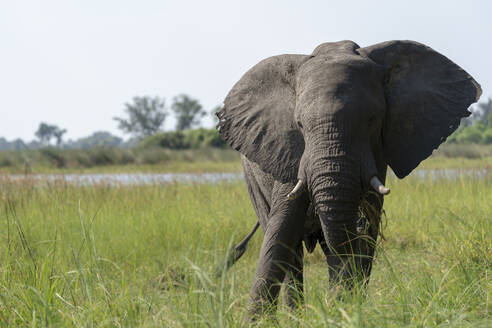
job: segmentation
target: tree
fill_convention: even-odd
[[[52,125],[42,122],[39,126],[37,131],[35,132],[35,136],[39,139],[42,144],[48,145],[53,137],[57,140],[56,141],[57,146],[61,146],[63,135],[68,131],[65,129],[61,129],[57,126],[56,125]]]
[[[143,137],[151,135],[161,130],[161,128],[168,114],[165,105],[165,99],[157,96],[153,98],[148,96],[138,97],[139,96],[133,98],[133,103],[125,103],[125,108],[124,110],[128,116],[128,119],[114,117],[113,119],[118,122],[118,128],[125,133],[129,133],[137,137]]]
[[[173,103],[171,107],[176,116],[177,121],[176,128],[179,132],[180,131],[192,128],[194,126],[199,125],[202,117],[206,115],[206,114],[198,100],[192,98],[184,94],[182,94],[173,98]]]
[[[64,134],[68,131],[65,129],[59,129],[57,126],[56,128],[53,132],[53,136],[54,136],[56,140],[56,144],[59,148],[61,146],[63,137],[63,133]]]

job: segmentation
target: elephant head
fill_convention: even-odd
[[[285,183],[300,181],[290,196],[295,196],[301,189],[308,192],[324,225],[324,237],[334,246],[346,239],[346,232],[354,230],[361,197],[372,185],[382,194],[389,192],[383,185],[388,164],[399,178],[405,177],[436,149],[458,126],[461,118],[469,115],[467,108],[480,97],[481,91],[479,84],[468,74],[449,59],[423,44],[411,41],[390,41],[363,48],[350,41],[320,44],[311,55],[280,55],[263,60],[247,72],[227,95],[222,111],[218,114],[220,134],[229,144],[277,180]]]

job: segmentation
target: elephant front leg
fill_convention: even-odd
[[[299,268],[298,246],[302,238],[305,215],[308,201],[306,196],[302,195],[298,198],[294,200],[288,200],[287,195],[292,189],[294,185],[289,183],[283,184],[276,183],[273,189],[272,205],[267,224],[261,249],[253,285],[251,290],[248,308],[245,318],[246,321],[268,311],[269,312],[275,310],[282,281],[284,280],[286,273],[296,267]],[[299,277],[299,272],[296,273],[297,277]]]
[[[304,254],[303,245],[301,240],[296,248],[296,252],[293,264],[288,270],[285,277],[284,282],[284,304],[292,309],[294,309],[300,306],[304,303],[303,266],[303,258]]]

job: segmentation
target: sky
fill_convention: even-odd
[[[205,1],[111,0],[1,0],[0,6],[0,138],[32,140],[40,121],[68,129],[65,139],[75,139],[103,130],[123,137],[112,117],[124,115],[124,104],[134,97],[147,95],[164,97],[169,107],[175,95],[185,93],[199,100],[207,111],[221,103],[230,89],[245,72],[259,61],[269,56],[287,53],[309,54],[319,43],[349,39],[363,47],[386,40],[407,39],[421,42],[444,54],[471,74],[483,87],[482,101],[492,96],[492,1],[485,0],[341,1],[305,1],[209,0]],[[174,129],[175,119],[167,118],[165,129]],[[209,116],[204,122],[204,126],[213,126]]]

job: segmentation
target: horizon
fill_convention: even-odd
[[[112,118],[123,116],[124,103],[132,101],[133,96],[164,96],[168,109],[174,96],[184,93],[199,100],[207,112],[220,103],[231,88],[248,69],[264,58],[284,53],[309,53],[320,43],[347,39],[355,41],[362,47],[392,39],[410,39],[426,44],[457,63],[481,84],[483,91],[481,102],[492,96],[492,79],[488,57],[492,49],[490,41],[492,3],[476,0],[465,3],[457,1],[418,1],[407,3],[353,1],[346,4],[329,1],[317,1],[307,6],[291,1],[212,1],[205,3],[189,1],[174,3],[150,0],[133,3],[129,1],[83,2],[46,1],[41,2],[23,0],[0,4],[0,36],[3,42],[0,54],[0,85],[4,102],[1,109],[0,136],[10,141],[19,138],[28,142],[36,139],[34,133],[42,121],[68,130],[65,139],[75,140],[103,130],[127,140],[129,136],[120,132]],[[165,124],[165,130],[174,129],[175,121],[170,114]],[[208,115],[201,125],[212,128],[212,117]]]

